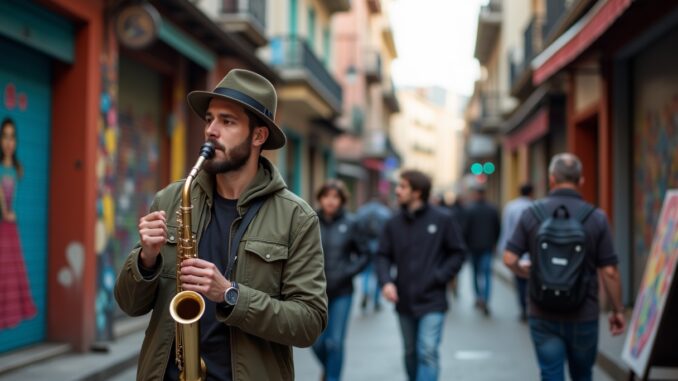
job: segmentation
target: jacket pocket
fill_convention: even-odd
[[[176,278],[176,266],[177,246],[179,242],[179,231],[177,226],[167,224],[167,240],[161,251],[163,258],[164,265],[161,274],[162,277],[174,279]]]
[[[245,242],[245,260],[241,263],[244,267],[244,277],[237,276],[243,284],[273,296],[281,296],[282,272],[284,264],[288,257],[288,248],[282,245],[263,241],[259,241],[250,239]]]

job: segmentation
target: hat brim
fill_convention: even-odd
[[[257,109],[238,99],[213,92],[203,91],[191,91],[187,97],[187,101],[190,107],[200,118],[204,120],[210,101],[214,98],[219,98],[228,100],[240,104],[258,116],[266,125],[269,131],[269,136],[266,141],[262,146],[262,149],[271,150],[282,148],[286,143],[286,137],[281,128],[269,117]]]

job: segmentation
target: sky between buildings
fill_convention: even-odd
[[[396,0],[392,3],[391,16],[398,57],[393,63],[393,73],[396,86],[441,86],[453,93],[470,97],[473,91],[473,84],[479,73],[478,63],[473,57],[478,14],[480,6],[488,0]]]

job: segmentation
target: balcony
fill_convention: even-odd
[[[384,82],[383,87],[383,92],[382,92],[384,104],[392,113],[398,113],[400,110],[400,106],[394,84],[392,79]]]
[[[484,92],[484,91],[479,94],[479,111],[478,116],[472,125],[473,132],[484,133],[493,133],[498,131],[502,122],[501,103],[501,99],[500,94],[493,92]]]
[[[546,18],[545,23],[543,27],[543,32],[542,36],[543,41],[549,41],[555,31],[556,27],[564,17],[567,9],[566,0],[546,0]]]
[[[344,12],[350,10],[350,0],[322,0],[319,2],[324,5],[331,15],[336,12]],[[280,0],[275,0],[278,1]]]
[[[221,13],[216,21],[225,31],[240,35],[255,46],[260,47],[267,44],[266,31],[266,0],[222,0],[222,8]]]
[[[523,56],[520,62],[512,57],[509,57],[511,95],[522,99],[528,95],[531,84],[531,74],[532,72],[530,64],[533,59],[542,50],[542,33],[544,21],[541,17],[533,16],[523,32]]]
[[[305,41],[300,36],[279,36],[271,39],[270,48],[270,63],[278,72],[285,83],[280,93],[281,100],[293,103],[291,108],[300,115],[311,119],[316,118],[331,119],[342,110],[342,88]],[[300,107],[295,110],[295,105]]]
[[[377,14],[381,12],[381,0],[367,0],[367,2],[368,10],[373,14]]]
[[[487,4],[482,6],[478,18],[477,34],[474,57],[478,59],[481,64],[485,64],[489,58],[494,47],[500,31],[501,25],[501,3],[496,0],[492,0]]]
[[[366,79],[368,84],[380,82],[382,74],[382,67],[381,56],[377,50],[371,49],[367,49],[365,55],[365,71]]]
[[[363,134],[364,128],[365,117],[363,108],[359,106],[353,106],[351,112],[351,121],[350,128],[351,132],[358,136],[360,136]]]

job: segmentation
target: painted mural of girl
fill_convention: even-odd
[[[22,320],[29,319],[35,316],[37,312],[30,290],[20,243],[18,228],[15,211],[17,182],[22,175],[22,167],[17,159],[16,150],[17,143],[16,132],[16,126],[12,119],[6,117],[2,122],[0,129],[0,329],[10,328],[19,324]]]

